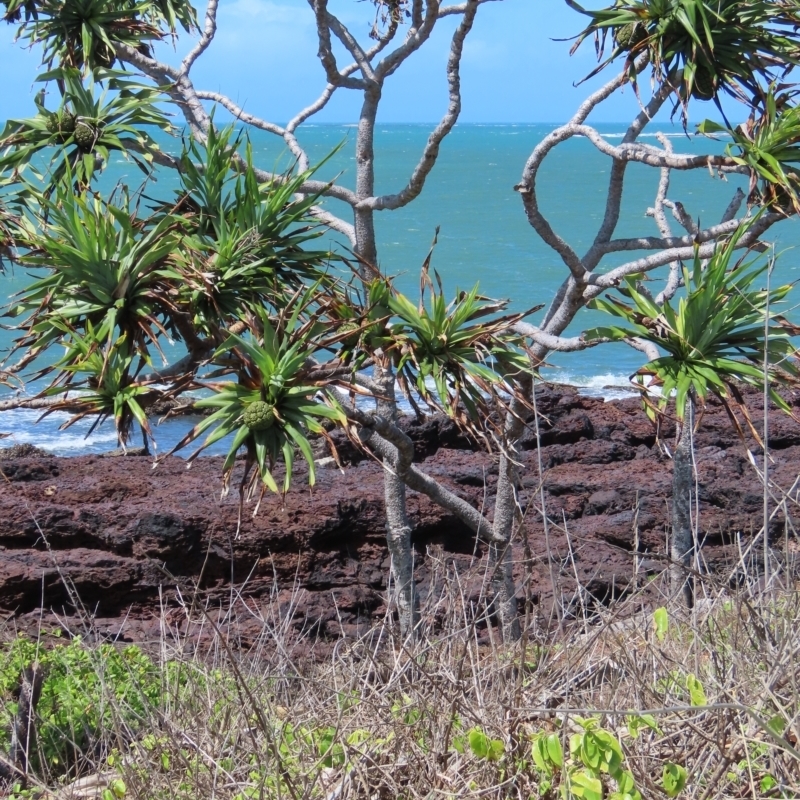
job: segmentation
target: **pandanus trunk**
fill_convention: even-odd
[[[684,418],[673,459],[673,491],[670,581],[674,598],[682,594],[689,609],[694,605],[694,581],[691,569],[695,550],[695,545],[691,514],[693,475],[692,442],[695,412],[694,398],[690,392],[685,401]]]
[[[492,574],[492,587],[494,608],[499,621],[503,641],[507,643],[518,641],[521,636],[521,631],[516,593],[516,587],[513,575],[513,563],[512,550],[510,543],[502,545],[491,543],[489,557]]]
[[[400,629],[403,639],[413,638],[418,620],[418,597],[416,591],[413,572],[413,549],[411,543],[411,530],[406,513],[406,486],[391,470],[385,461],[385,493],[387,542],[391,560],[391,572],[395,587],[395,601],[397,605]]]
[[[406,508],[406,487],[394,470],[394,459],[388,457],[383,460],[387,542],[391,563],[391,573],[394,584],[394,599],[397,605],[401,634],[405,640],[414,636],[418,620],[418,601],[413,574],[413,551],[411,543],[411,529]],[[362,200],[374,196],[374,128],[382,87],[375,82],[365,90],[356,143],[356,195]],[[365,283],[372,279],[372,272],[365,266],[378,267],[378,260],[373,209],[365,207],[355,210],[354,223],[356,239],[356,251],[365,264],[361,265],[361,273]],[[377,413],[388,420],[396,420],[398,413],[395,392],[395,377],[392,368],[376,366],[374,374],[375,381],[381,389],[382,398],[377,403]]]
[[[419,604],[413,574],[413,550],[411,542],[411,526],[407,515],[405,483],[397,476],[394,466],[394,459],[384,458],[384,480],[386,519],[387,544],[391,560],[391,571],[394,584],[394,597],[398,610],[399,623],[402,636],[405,640],[414,636],[419,618]],[[384,418],[394,421],[397,417],[397,405],[395,399],[395,377],[391,369],[380,370],[379,385],[382,391],[383,398],[377,402],[377,411]]]
[[[489,554],[494,608],[500,624],[504,642],[508,643],[520,639],[521,632],[513,569],[512,539],[518,512],[518,502],[516,490],[517,480],[516,468],[513,460],[505,450],[501,455],[500,461],[493,529],[495,540],[490,546]],[[511,448],[523,432],[524,426],[521,420],[526,411],[524,405],[516,398],[512,403],[512,412],[507,419],[505,429],[506,448]],[[531,390],[532,383],[525,380],[519,391],[527,393]]]

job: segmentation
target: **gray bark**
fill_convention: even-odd
[[[694,603],[694,578],[691,570],[695,548],[694,534],[691,517],[693,474],[692,441],[695,413],[695,401],[690,391],[686,399],[683,423],[673,457],[673,491],[672,520],[670,581],[673,598],[683,594],[687,607],[692,608]]]
[[[20,692],[17,712],[12,723],[11,737],[10,760],[20,775],[27,776],[29,764],[29,757],[35,741],[35,712],[41,693],[43,678],[43,673],[37,662],[23,670],[20,682]]]
[[[511,541],[504,545],[491,544],[489,551],[489,561],[492,572],[492,582],[493,604],[500,626],[503,642],[508,644],[518,641],[521,637],[521,628],[519,614],[516,583],[514,579],[513,570],[514,563]]]
[[[419,603],[414,580],[414,556],[411,540],[412,529],[408,518],[406,502],[406,484],[396,468],[399,459],[397,449],[389,443],[383,457],[387,544],[391,559],[391,567],[401,634],[404,639],[413,638],[419,621]],[[391,369],[379,371],[375,379],[385,399],[377,401],[377,413],[385,419],[394,422],[397,417],[397,404],[395,398],[395,376]]]
[[[362,426],[363,442],[384,460],[388,457],[394,460],[394,469],[408,488],[426,495],[436,504],[455,515],[483,541],[488,542],[494,541],[493,526],[483,514],[453,492],[420,470],[413,464],[414,448],[412,440],[396,425],[380,416],[349,407],[347,411],[348,417]],[[346,407],[347,398],[343,397],[342,404]]]
[[[695,242],[700,242],[700,258],[710,257],[719,241],[731,235],[749,218],[736,216],[744,198],[738,188],[719,224],[703,229],[692,228],[691,216],[681,204],[666,197],[671,170],[709,169],[722,173],[742,173],[744,169],[725,156],[676,154],[663,138],[661,148],[638,141],[641,134],[670,96],[673,87],[667,80],[632,122],[619,145],[614,145],[586,122],[593,110],[627,82],[627,73],[622,73],[588,97],[569,122],[553,131],[538,144],[527,161],[520,182],[515,188],[520,194],[529,223],[546,244],[559,256],[569,273],[538,327],[531,326],[526,334],[533,340],[533,356],[543,359],[551,350],[572,351],[587,347],[576,337],[564,338],[563,333],[588,301],[620,283],[628,275],[655,270],[666,265],[676,265],[683,259],[693,259]],[[612,161],[605,214],[591,247],[582,255],[553,228],[540,207],[536,180],[543,162],[554,148],[576,136],[584,137]],[[619,221],[627,164],[635,162],[659,169],[662,173],[656,204],[650,215],[658,224],[661,235],[619,239],[612,238]],[[765,213],[740,240],[738,247],[751,247],[781,216],[775,213]],[[604,272],[596,271],[605,256],[643,249],[653,253]],[[668,232],[662,208],[669,208],[688,235],[681,237]],[[678,267],[671,270],[672,279],[665,288],[666,297],[678,288]],[[635,64],[639,72],[648,65],[645,57]]]
[[[381,85],[375,84],[365,91],[359,123],[356,144],[356,200],[361,201],[374,195],[374,128],[381,95]],[[354,219],[355,223],[356,251],[361,258],[374,267],[378,267],[378,261],[374,222],[374,212],[372,208],[360,204],[355,207]]]
[[[385,79],[428,39],[438,18],[439,0],[429,0],[425,16],[417,7],[412,25],[404,43],[384,58],[377,66],[373,66],[371,54],[363,50],[347,28],[327,10],[327,0],[310,0],[317,18],[321,59],[330,83],[342,85],[343,77],[336,65],[330,42],[331,31],[353,57],[362,76],[356,87],[364,93],[356,141],[356,201],[353,205],[355,251],[362,261],[362,275],[366,281],[371,276],[365,265],[379,267],[374,221],[375,209],[388,206],[375,197],[375,162],[374,141],[375,125]],[[419,604],[413,577],[413,549],[411,543],[411,529],[406,508],[406,482],[397,466],[400,460],[395,445],[384,443],[388,451],[383,455],[387,542],[390,553],[401,632],[404,638],[413,637],[418,622]],[[460,87],[458,71],[464,39],[471,27],[479,2],[471,0],[465,4],[464,19],[453,39],[448,65],[448,81],[450,88],[450,103],[442,122],[432,136],[423,156],[422,165],[413,174],[403,202],[399,201],[392,206],[397,208],[417,196],[437,158],[439,142],[450,132],[460,113]],[[377,415],[390,422],[396,420],[395,377],[391,367],[377,365],[374,378],[385,399],[377,402]]]
[[[527,410],[519,398],[515,398],[511,405],[511,412],[507,417],[505,429],[505,445],[501,454],[493,524],[494,540],[490,547],[494,601],[504,642],[517,641],[521,635],[516,596],[516,587],[513,577],[513,557],[512,546],[515,523],[520,513],[517,496],[517,470],[512,455],[508,451],[523,433],[524,427],[522,419]],[[526,378],[518,389],[523,396],[529,395],[532,390],[532,378]]]

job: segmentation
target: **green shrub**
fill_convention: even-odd
[[[0,647],[0,747],[7,753],[10,745],[10,727],[18,706],[13,697],[23,670],[37,660],[44,673],[41,695],[37,708],[37,741],[30,760],[34,769],[60,773],[68,770],[102,741],[109,731],[116,731],[126,738],[135,734],[151,716],[151,711],[159,706],[163,695],[162,672],[149,656],[136,646],[117,647],[110,644],[89,647],[78,637],[66,643],[47,649],[23,635]]]

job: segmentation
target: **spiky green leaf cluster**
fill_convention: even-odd
[[[214,409],[212,413],[195,426],[173,449],[179,450],[207,433],[200,447],[189,458],[190,462],[211,445],[228,436],[233,436],[223,468],[224,486],[227,491],[237,454],[243,447],[246,453],[245,467],[240,486],[244,499],[253,499],[259,484],[277,493],[280,489],[272,473],[277,463],[282,460],[286,469],[281,491],[287,492],[291,484],[296,449],[307,463],[310,486],[315,482],[314,456],[308,438],[309,434],[327,435],[322,420],[345,422],[345,416],[334,397],[324,391],[331,383],[310,380],[308,376],[316,355],[324,344],[319,335],[324,332],[315,313],[308,313],[317,299],[318,287],[313,286],[292,298],[284,311],[272,319],[262,312],[246,336],[231,334],[213,356],[218,361],[230,355],[230,370],[236,373],[236,381],[201,383],[212,394],[198,401],[198,407]],[[251,424],[262,419],[265,406],[270,409],[271,425]]]
[[[42,63],[51,66],[91,69],[112,67],[115,61],[115,48],[121,45],[135,49],[146,55],[150,55],[150,43],[175,32],[178,22],[187,32],[196,27],[196,13],[192,5],[184,0],[58,0],[5,0],[5,19],[10,22],[21,22],[19,36],[31,45],[41,44],[43,48]]]
[[[427,278],[427,270],[423,268],[423,287],[419,305],[415,305],[401,293],[393,292],[387,296],[388,310],[396,317],[391,327],[390,351],[396,355],[398,378],[407,393],[412,386],[427,404],[446,413],[452,418],[475,423],[484,418],[490,402],[511,391],[507,376],[530,370],[530,361],[524,352],[522,338],[513,332],[513,326],[524,314],[497,315],[505,306],[480,295],[477,285],[468,292],[457,292],[455,299],[448,303],[438,276],[436,289]],[[430,300],[426,303],[424,293],[426,283],[430,290]]]
[[[161,91],[129,79],[125,72],[97,69],[84,80],[77,70],[64,68],[45,73],[37,79],[42,82],[59,81],[65,86],[61,106],[55,111],[47,110],[40,96],[37,100],[39,111],[36,117],[20,120],[8,120],[0,136],[0,184],[16,187],[27,170],[42,186],[57,186],[68,173],[79,187],[87,187],[109,161],[110,153],[117,152],[132,160],[146,174],[150,172],[154,156],[160,148],[147,130],[156,128],[169,132],[171,125],[157,104],[164,99]],[[73,119],[74,125],[63,125],[64,119]],[[53,114],[58,115],[59,122],[53,124]]]
[[[653,343],[666,354],[643,366],[632,378],[643,393],[650,409],[663,411],[674,393],[676,414],[682,419],[687,396],[690,392],[702,402],[710,395],[718,396],[735,421],[734,410],[740,410],[749,421],[737,384],[761,386],[767,376],[771,398],[779,408],[791,414],[791,409],[775,388],[793,384],[798,376],[797,352],[792,340],[794,329],[780,316],[783,303],[792,285],[764,288],[770,261],[764,258],[744,259],[734,264],[735,249],[747,228],[743,225],[705,264],[697,253],[691,270],[684,268],[683,279],[686,290],[675,305],[669,299],[659,306],[638,285],[635,277],[628,278],[621,297],[610,296],[593,300],[590,306],[622,319],[627,324],[595,328],[584,334],[587,339],[606,338],[617,340],[639,338]],[[646,392],[660,386],[661,396],[654,408]]]
[[[64,356],[54,367],[60,372],[56,379],[43,394],[47,396],[63,396],[60,402],[47,409],[45,415],[58,411],[69,411],[73,414],[59,429],[64,429],[87,417],[93,418],[93,423],[86,435],[90,435],[98,425],[108,418],[113,419],[120,445],[124,447],[129,438],[134,422],[138,423],[146,435],[152,436],[143,401],[153,390],[146,384],[135,379],[146,361],[133,351],[125,335],[102,347],[92,325],[88,323],[85,335],[73,330],[62,320],[51,323],[66,335],[67,348]],[[81,384],[80,397],[74,397],[66,394],[74,389],[73,379],[84,375],[87,380]]]
[[[119,205],[113,205],[96,198],[60,189],[53,198],[40,197],[39,213],[34,222],[36,236],[28,241],[29,251],[22,261],[26,266],[45,269],[45,274],[14,297],[5,315],[22,320],[18,326],[23,332],[14,345],[14,351],[40,354],[56,343],[64,343],[65,330],[93,338],[100,344],[107,344],[121,336],[132,349],[148,361],[152,346],[158,347],[158,335],[173,327],[169,319],[178,309],[173,289],[181,280],[180,273],[170,266],[170,257],[179,246],[181,221],[167,216],[149,222],[137,220],[124,194]]]
[[[279,179],[265,182],[258,181],[249,142],[245,143],[241,169],[232,169],[233,156],[241,151],[241,141],[230,127],[218,132],[211,128],[203,148],[193,141],[187,142],[181,162],[180,187],[169,212],[185,220],[186,232],[178,257],[184,281],[182,292],[193,311],[193,323],[198,330],[210,335],[245,312],[256,313],[268,297],[271,305],[279,309],[303,283],[325,280],[326,267],[333,258],[331,251],[311,248],[311,243],[320,236],[320,228],[312,221],[311,210],[318,198],[314,195],[298,198],[297,191],[311,173],[288,174]]]
[[[33,377],[53,379],[48,395],[71,394],[58,408],[84,415],[114,416],[121,441],[127,440],[134,419],[151,435],[146,418],[130,400],[135,375],[151,363],[165,342],[183,341],[192,358],[185,370],[172,370],[164,387],[142,389],[149,403],[187,388],[199,363],[207,360],[224,370],[251,375],[250,382],[258,381],[248,342],[231,349],[231,330],[241,333],[270,312],[281,315],[294,296],[309,286],[336,291],[325,275],[331,254],[305,246],[318,235],[309,210],[316,197],[298,200],[293,196],[305,176],[286,175],[282,181],[257,182],[248,147],[241,163],[233,158],[231,131],[210,134],[208,148],[193,147],[195,159],[176,203],[161,203],[149,217],[140,215],[142,202],[119,186],[112,201],[74,189],[68,165],[63,180],[45,193],[25,183],[26,201],[13,227],[20,263],[37,271],[37,278],[13,299],[6,311],[19,333],[14,346],[16,373],[58,346],[67,350],[55,365],[48,359]],[[318,320],[325,304],[317,304],[314,326],[304,332],[303,359],[332,346]],[[314,403],[308,401],[310,428],[316,429]],[[310,321],[310,301],[304,305],[305,322]],[[264,463],[263,451],[253,451],[260,466]],[[112,392],[117,391],[119,407],[112,405]]]
[[[0,271],[2,271],[4,266],[4,260],[10,258],[16,251],[17,242],[21,235],[21,221],[19,216],[13,213],[0,201]]]
[[[757,116],[753,114],[747,122],[732,129],[706,119],[697,129],[704,134],[726,133],[733,141],[726,146],[726,153],[737,164],[747,167],[750,173],[750,202],[771,206],[787,213],[800,212],[800,108],[793,104],[795,92],[780,92],[776,94],[774,87],[770,88],[764,100],[764,112]]]
[[[633,79],[637,78],[634,63],[638,56],[646,54],[652,64],[657,81],[676,81],[679,101],[685,106],[690,97],[705,100],[713,99],[722,91],[745,101],[762,94],[764,85],[780,79],[800,61],[795,29],[800,23],[800,6],[793,0],[617,0],[610,6],[597,10],[588,10],[574,0],[565,0],[571,7],[590,18],[590,22],[578,37],[573,51],[588,37],[595,36],[601,63],[593,75],[621,56]],[[612,53],[603,60],[604,47],[609,36],[613,41]]]

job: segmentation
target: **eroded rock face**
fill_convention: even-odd
[[[353,633],[386,612],[386,581],[389,564],[384,535],[382,474],[377,464],[352,453],[347,469],[320,469],[316,487],[309,491],[299,465],[296,486],[285,499],[266,496],[256,518],[246,509],[237,536],[238,494],[220,498],[220,458],[200,458],[189,471],[181,459],[171,457],[154,470],[148,458],[22,456],[1,460],[0,499],[0,607],[22,621],[42,607],[70,617],[77,602],[111,632],[123,617],[132,636],[156,631],[162,606],[175,606],[177,585],[184,599],[199,588],[205,602],[224,606],[230,599],[232,585],[256,605],[270,599],[301,626],[309,626],[324,634]],[[529,430],[521,444],[520,505],[526,512],[523,527],[535,559],[533,570],[534,595],[544,604],[552,595],[550,570],[559,578],[558,592],[569,594],[575,587],[574,573],[601,600],[626,588],[632,575],[634,541],[645,571],[660,572],[669,523],[671,463],[657,444],[654,430],[635,399],[610,403],[584,397],[569,389],[541,387],[538,395],[546,509],[552,521],[548,555],[539,512],[540,497],[535,435]],[[745,451],[721,407],[709,406],[696,439],[704,555],[711,568],[723,566],[737,535],[756,533],[761,525],[762,489]],[[448,420],[433,419],[422,425],[407,424],[423,469],[490,514],[498,467],[494,458],[474,450]],[[409,505],[417,554],[417,578],[423,595],[432,588],[433,562],[467,573],[483,553],[463,524],[422,496],[410,492]],[[771,414],[772,476],[779,485],[789,488],[800,473],[800,424],[777,412]],[[783,518],[775,517],[771,534],[783,534]],[[662,441],[670,444],[673,431],[661,430]],[[518,543],[514,554],[521,563],[524,549]],[[761,423],[757,409],[752,418],[758,428]]]

